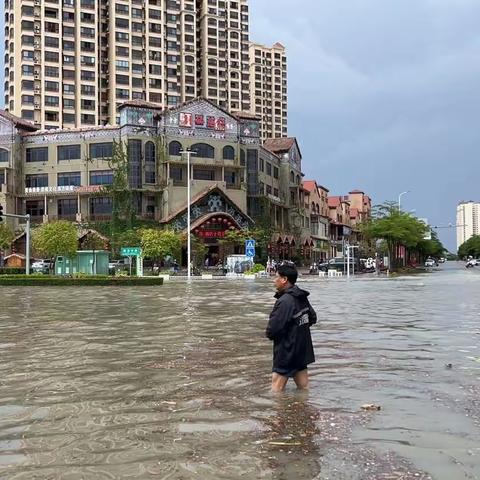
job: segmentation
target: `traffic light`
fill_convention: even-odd
[[[0,224],[3,220],[3,214],[4,214],[3,210],[3,206],[4,205],[0,204]]]

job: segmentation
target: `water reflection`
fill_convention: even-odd
[[[479,404],[474,401],[478,386],[478,306],[476,300],[480,278],[460,271],[392,281],[334,281],[303,279],[321,319],[313,334],[318,362],[310,369],[311,391],[297,393],[291,385],[282,396],[270,395],[271,344],[264,337],[265,322],[274,300],[271,282],[214,282],[171,283],[160,288],[144,287],[136,290],[103,288],[77,290],[66,288],[2,289],[3,304],[0,310],[0,478],[167,478],[173,479],[264,478],[321,478],[334,470],[333,478],[355,478],[356,466],[365,464],[364,451],[377,452],[379,457],[402,456],[439,479],[466,478],[480,466],[477,459]],[[381,466],[368,478],[400,478],[415,470],[397,459],[386,466],[374,456],[368,460]],[[382,405],[381,413],[364,413],[359,406],[371,402]],[[350,436],[353,425],[366,425],[358,429]]]

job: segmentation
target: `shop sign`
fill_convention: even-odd
[[[199,230],[196,234],[198,237],[203,238],[221,238],[225,237],[225,231],[223,230]]]
[[[226,121],[225,117],[216,117],[211,115],[195,114],[190,113],[186,112],[180,112],[179,115],[179,127],[184,128],[196,128],[194,127],[204,128],[212,130],[224,132],[226,129]]]

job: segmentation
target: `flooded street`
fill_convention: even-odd
[[[432,273],[394,279],[359,278],[354,280],[301,277],[299,285],[310,292],[321,323],[312,329],[317,361],[310,369],[311,387],[308,393],[297,393],[291,384],[284,395],[270,394],[271,344],[264,336],[267,317],[274,302],[272,281],[222,280],[166,283],[163,287],[31,288],[0,287],[0,479],[104,479],[123,478],[187,480],[234,479],[438,479],[443,480],[480,479],[480,271],[468,271],[453,262]],[[361,411],[366,402],[382,406],[380,411]]]

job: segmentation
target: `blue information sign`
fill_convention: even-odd
[[[252,259],[255,255],[255,240],[251,239],[247,239],[245,242],[245,255],[248,257],[252,257]]]

